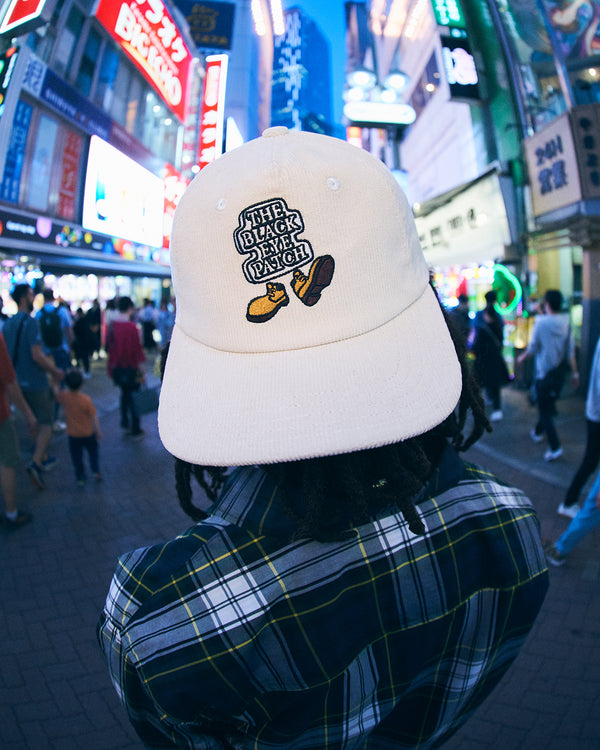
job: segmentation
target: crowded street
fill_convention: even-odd
[[[110,683],[96,637],[95,628],[118,556],[131,549],[167,540],[192,525],[178,506],[174,487],[173,460],[160,443],[155,413],[142,417],[145,439],[134,442],[119,429],[118,391],[106,375],[105,360],[92,362],[92,376],[82,388],[96,403],[103,435],[100,445],[102,482],[89,479],[83,487],[77,486],[70,464],[65,433],[53,435],[51,450],[58,460],[55,470],[46,474],[46,488],[40,491],[31,484],[22,466],[18,473],[19,506],[34,513],[33,523],[12,532],[0,528],[0,596],[3,603],[0,654],[0,746],[6,750],[134,750],[142,748]],[[600,564],[600,536],[591,533],[572,553],[563,567],[550,569],[550,589],[541,612],[523,650],[498,687],[446,747],[452,750],[495,748],[506,750],[576,750],[600,746],[600,647],[598,643]],[[528,434],[536,414],[524,391],[508,388],[503,391],[505,417],[467,453],[467,458],[492,470],[502,479],[524,489],[537,509],[544,538],[554,538],[565,529],[569,520],[555,513],[582,453],[585,437],[582,398],[567,390],[558,405],[557,426],[563,439],[564,457],[551,463],[542,461],[543,447],[532,443]],[[22,423],[23,458],[27,459],[27,434]],[[199,503],[200,491],[196,488],[195,501]]]

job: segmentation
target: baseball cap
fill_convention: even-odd
[[[275,127],[206,166],[191,182],[176,208],[171,237],[171,266],[177,313],[160,395],[159,430],[163,444],[173,455],[195,464],[229,466],[280,462],[356,451],[393,443],[421,434],[443,421],[456,408],[462,385],[459,361],[436,296],[429,284],[429,270],[420,246],[412,213],[404,194],[387,167],[361,148],[328,136]]]

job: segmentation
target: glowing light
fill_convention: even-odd
[[[515,293],[513,299],[509,302],[507,306],[503,308],[496,304],[495,309],[502,315],[509,315],[514,312],[521,302],[523,294],[521,285],[517,277],[505,266],[501,264],[495,264],[493,268],[494,277],[497,274],[503,277],[514,290]]]
[[[270,0],[270,5],[274,36],[281,36],[285,34],[285,22],[281,2],[281,0]]]
[[[266,22],[263,11],[261,0],[252,0],[251,5],[251,10],[256,34],[260,37],[265,36],[267,29]]]

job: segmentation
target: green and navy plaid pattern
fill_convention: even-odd
[[[134,551],[121,557],[98,628],[99,641],[107,657],[112,681],[140,737],[149,747],[210,749],[377,750],[436,747],[451,735],[492,690],[517,655],[542,604],[548,584],[537,519],[528,498],[474,465],[464,463],[448,448],[442,466],[416,506],[428,532],[415,537],[400,513],[391,512],[353,530],[345,541],[330,543],[303,540],[292,542],[293,525],[284,512],[276,488],[269,476],[257,466],[235,469],[210,517],[168,543]]]

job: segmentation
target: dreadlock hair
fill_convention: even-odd
[[[320,541],[342,540],[350,528],[365,523],[383,510],[395,508],[401,512],[413,533],[422,535],[425,529],[413,502],[438,464],[445,444],[448,440],[457,451],[465,451],[474,444],[485,431],[491,431],[480,392],[467,359],[464,339],[440,302],[440,307],[455,347],[462,374],[462,391],[457,407],[444,421],[426,433],[394,444],[344,454],[272,464],[262,466],[280,488],[285,509],[296,525],[295,538],[310,538]],[[196,522],[208,515],[192,503],[191,478],[195,479],[211,501],[216,501],[225,479],[226,469],[222,467],[196,466],[176,458],[175,469],[177,494],[182,508]],[[463,435],[469,416],[472,424],[468,436]],[[168,352],[166,347],[163,358],[163,371]]]

